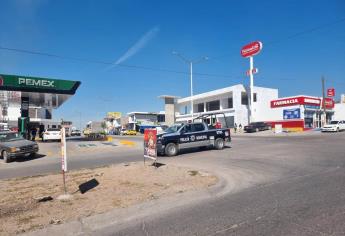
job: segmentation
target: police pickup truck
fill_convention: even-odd
[[[215,129],[212,127],[208,127],[206,123],[198,122],[199,123],[176,124],[166,129],[163,134],[157,135],[157,153],[163,155],[172,156],[177,155],[180,149],[188,148],[201,147],[213,147],[218,150],[222,150],[226,143],[231,141],[230,133],[230,129]]]

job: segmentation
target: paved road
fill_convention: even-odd
[[[140,206],[131,210],[122,215],[116,211],[112,214],[93,218],[85,221],[81,226],[82,232],[89,235],[345,235],[345,132],[332,134],[288,135],[274,137],[256,136],[240,136],[234,137],[231,147],[220,151],[195,151],[172,158],[160,158],[161,162],[183,165],[211,171],[217,174],[226,183],[219,193],[212,194],[201,200],[199,195],[188,199],[176,197],[168,201],[162,200],[155,205],[148,207]],[[85,166],[93,166],[132,160],[142,160],[142,151],[140,147],[134,148],[129,148],[113,152],[111,157],[105,152],[102,157],[92,154],[70,160],[70,166],[77,168]],[[49,232],[51,236],[65,231],[69,232],[71,226],[62,226],[55,231]],[[0,178],[4,172],[9,171],[0,167]],[[80,230],[80,222],[76,223],[76,228]],[[36,171],[41,171],[37,167],[31,166]],[[40,235],[47,235],[46,231]]]
[[[187,163],[211,168],[216,171],[237,170],[245,171],[248,175],[236,181],[238,185],[243,187],[235,191],[197,203],[163,212],[156,212],[152,209],[152,215],[134,220],[122,225],[115,224],[111,226],[95,230],[91,233],[99,235],[238,235],[345,235],[345,133],[338,134],[322,134],[314,136],[274,137],[276,138],[261,137],[240,138],[234,142],[233,147],[222,152],[205,152],[199,153],[197,158],[192,154],[181,155],[177,160],[183,160]],[[250,178],[251,173],[255,178]]]
[[[98,142],[80,141],[76,139],[72,139],[67,142],[68,165],[68,169],[72,170],[84,168],[90,168],[112,164],[137,161],[143,160],[142,149],[142,145],[140,137],[132,137],[126,138],[120,137],[112,142]],[[61,169],[60,148],[60,142],[51,142],[47,143],[40,143],[40,152],[36,159],[24,158],[19,158],[10,163],[5,164],[0,159],[0,179],[39,175],[49,173],[59,173]],[[125,141],[123,145],[122,141]]]

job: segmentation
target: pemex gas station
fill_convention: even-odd
[[[33,77],[17,75],[10,75],[0,74],[0,129],[4,129],[17,130],[24,134],[29,130],[33,128],[39,128],[40,130],[50,128],[59,128],[61,125],[61,121],[53,121],[53,110],[58,108],[74,95],[81,83],[80,81],[76,81],[62,80],[47,78]]]

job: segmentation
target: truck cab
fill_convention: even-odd
[[[192,148],[199,147],[213,147],[218,150],[223,149],[226,143],[231,141],[230,133],[230,129],[209,129],[206,123],[202,122],[193,122],[195,123],[180,124],[176,124],[166,129],[164,133],[157,135],[157,149],[158,153],[167,155],[168,156],[172,156],[177,155],[180,149]]]

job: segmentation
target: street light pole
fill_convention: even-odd
[[[193,63],[191,60],[190,65],[190,83],[191,99],[191,118],[193,122],[194,115],[193,100]]]
[[[191,113],[191,117],[192,121],[194,117],[193,98],[193,64],[196,64],[201,62],[205,60],[208,60],[208,57],[205,56],[199,59],[195,60],[189,60],[187,59],[179,53],[177,52],[173,52],[174,55],[176,55],[186,63],[190,65],[190,90],[191,98],[190,96],[191,104],[191,110],[190,108]]]

